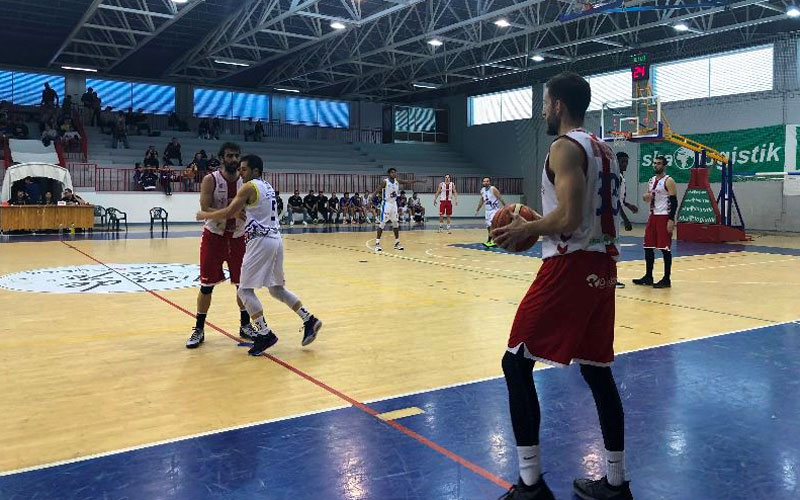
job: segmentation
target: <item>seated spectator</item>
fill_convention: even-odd
[[[195,173],[195,179],[199,181],[206,175],[208,168],[208,160],[203,157],[201,152],[196,152],[193,159],[187,167],[193,169]]]
[[[407,222],[411,220],[410,214],[407,201],[408,200],[405,191],[400,190],[400,196],[397,197],[398,215],[401,222],[405,221]]]
[[[159,170],[159,179],[164,192],[169,197],[172,193],[171,183],[173,174],[168,165],[163,165]]]
[[[78,148],[80,144],[80,134],[74,129],[71,118],[65,118],[64,121],[59,128],[59,134],[61,137],[63,142],[68,148],[73,149],[77,146]]]
[[[42,202],[43,205],[56,205],[56,201],[53,196],[53,193],[50,191],[46,191],[44,195],[44,198]]]
[[[211,157],[208,161],[207,167],[209,173],[218,170],[221,164],[221,163],[216,156],[216,153],[211,153]]]
[[[339,199],[335,193],[333,191],[328,201],[327,213],[328,217],[326,222],[337,224],[338,223],[339,209]]]
[[[202,118],[198,126],[198,137],[207,140],[211,138],[210,131],[210,121],[206,118]]]
[[[193,161],[185,168],[182,174],[183,183],[184,191],[189,192],[193,190],[194,183],[197,182],[198,176],[198,171],[197,164]]]
[[[42,200],[42,188],[39,181],[35,181],[32,177],[26,177],[24,180],[24,188],[26,195],[29,204],[40,204]]]
[[[294,225],[294,221],[293,216],[296,213],[302,213],[303,217],[303,225],[307,225],[308,213],[306,207],[305,209],[303,198],[299,196],[299,190],[295,190],[294,195],[289,198],[288,201],[287,213],[289,220],[290,225]]]
[[[9,205],[25,205],[29,204],[27,196],[25,190],[21,189],[17,189],[16,195],[13,199],[9,200]]]
[[[58,137],[58,133],[48,122],[45,126],[45,130],[42,132],[41,139],[42,142],[45,147],[49,146]]]
[[[350,214],[352,218],[352,224],[363,223],[366,218],[364,207],[362,203],[361,198],[358,192],[356,192],[350,197],[349,202]]]
[[[144,168],[141,175],[141,185],[143,190],[147,191],[151,191],[156,189],[156,185],[158,182],[159,176],[156,168]]]
[[[137,162],[134,167],[133,179],[134,187],[137,190],[142,189],[142,175],[141,164]]]
[[[351,214],[350,197],[349,192],[345,192],[341,198],[339,203],[341,216],[343,224],[349,224],[351,219]]]
[[[148,149],[145,154],[143,163],[145,167],[153,167],[158,168],[160,165],[158,156],[159,156],[157,151],[153,145],[150,145]]]
[[[173,137],[170,143],[165,147],[164,156],[164,165],[175,166],[176,164],[172,160],[177,160],[177,165],[183,166],[181,150],[181,146],[177,138]]]
[[[62,201],[69,205],[75,205],[75,204],[79,205],[88,204],[82,198],[75,194],[71,189],[68,188],[64,190],[64,194],[61,200]]]
[[[253,120],[252,118],[248,118],[248,120],[244,128],[244,138],[245,142],[248,142],[249,138],[254,138],[255,134],[255,130]]]
[[[303,199],[304,207],[308,214],[308,216],[314,223],[318,223],[317,212],[317,198],[315,194],[313,189],[310,189],[308,194]]]
[[[327,222],[329,217],[328,212],[327,203],[328,205],[328,198],[324,194],[324,190],[319,190],[316,198],[317,200],[316,208],[318,215],[318,219],[324,222]]]
[[[420,200],[417,193],[414,192],[408,202],[412,217],[417,224],[424,223],[425,217],[425,209]]]
[[[112,148],[117,150],[117,144],[121,141],[126,149],[129,149],[129,144],[127,136],[127,127],[124,115],[121,111],[119,113],[113,127],[112,136]]]

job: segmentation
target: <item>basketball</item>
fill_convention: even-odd
[[[493,230],[511,223],[512,219],[512,215],[518,215],[529,221],[541,219],[541,215],[529,207],[525,205],[517,203],[518,204],[507,205],[497,212],[492,220],[491,229]],[[516,248],[508,250],[515,252],[523,252],[528,250],[534,246],[538,240],[538,237],[532,237],[520,244],[518,244]]]

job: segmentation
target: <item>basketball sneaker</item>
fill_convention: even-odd
[[[254,340],[257,334],[257,330],[250,324],[240,327],[239,334],[240,337],[247,340]]]
[[[381,252],[382,250],[382,246],[381,248],[380,244],[376,244],[375,249],[376,252]]]
[[[646,275],[641,278],[637,279],[633,279],[632,281],[635,285],[652,286],[653,284],[653,280],[652,276],[651,276]]]
[[[653,284],[653,288],[659,289],[666,288],[671,288],[671,280],[668,278],[662,278],[661,280]]]
[[[484,243],[484,246],[488,248],[496,247],[498,245],[492,241],[488,241]]]
[[[204,330],[193,327],[191,337],[186,341],[185,348],[196,348],[200,346],[200,344],[204,342]]]
[[[404,247],[401,245],[399,241],[395,241],[394,246],[394,250],[404,250]]]
[[[311,315],[303,324],[303,338],[301,344],[302,346],[306,346],[312,343],[316,338],[318,332],[322,326],[322,322],[315,317],[316,316]]]
[[[527,486],[520,478],[517,484],[512,486],[505,494],[501,496],[498,500],[556,500],[552,492],[545,482],[543,476],[534,486]]]
[[[248,350],[248,354],[252,356],[258,356],[262,354],[265,350],[274,345],[278,341],[278,337],[269,329],[266,334],[257,334],[254,340],[253,346]]]
[[[608,483],[607,479],[604,475],[600,480],[580,479],[576,479],[573,484],[573,489],[576,495],[582,499],[587,500],[633,500],[628,480],[619,486],[613,486]]]

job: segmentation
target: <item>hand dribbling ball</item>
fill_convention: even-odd
[[[519,203],[507,205],[496,213],[492,220],[491,229],[494,230],[498,228],[506,226],[512,222],[512,214],[517,215],[528,221],[532,221],[541,219],[541,215],[529,207]],[[538,236],[534,236],[520,243],[515,248],[507,250],[514,252],[525,252],[534,246],[538,240]]]

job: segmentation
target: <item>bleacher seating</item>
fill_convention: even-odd
[[[60,165],[58,155],[53,145],[46,146],[39,140],[34,139],[28,140],[9,139],[9,146],[12,161],[16,163],[21,163],[36,162]]]
[[[399,172],[412,171],[416,174],[425,175],[443,175],[448,172],[454,176],[461,175],[476,175],[481,173],[480,169],[446,144],[429,144],[396,143],[392,144],[359,144],[358,149],[364,152],[369,157],[374,159],[385,170],[391,167],[397,168]]]

